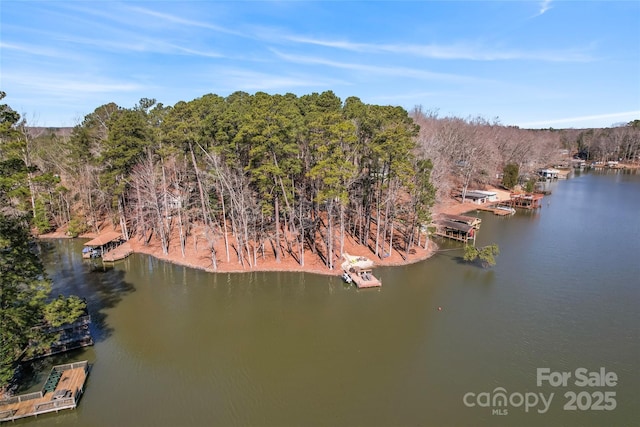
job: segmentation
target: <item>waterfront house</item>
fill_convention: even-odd
[[[470,200],[476,204],[481,204],[497,202],[498,198],[497,192],[492,191],[478,190],[469,190],[466,194],[466,199]]]

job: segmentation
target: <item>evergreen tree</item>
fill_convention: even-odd
[[[15,363],[32,338],[32,329],[39,324],[42,318],[41,311],[50,290],[50,283],[43,278],[44,269],[32,247],[25,220],[15,218],[0,214],[0,340],[0,388],[12,378]]]
[[[508,189],[512,189],[518,184],[519,170],[519,166],[514,163],[510,163],[504,166],[503,173],[503,177],[502,184]]]
[[[12,379],[16,364],[23,354],[31,355],[49,347],[58,337],[47,332],[47,328],[73,322],[84,313],[87,304],[76,297],[65,298],[61,296],[50,302],[46,302],[51,290],[51,285],[46,276],[44,268],[35,250],[35,246],[29,235],[27,221],[0,213],[0,391]]]

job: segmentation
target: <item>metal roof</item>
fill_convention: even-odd
[[[102,246],[110,242],[122,239],[122,233],[115,231],[111,231],[102,234],[95,238],[84,244],[84,246]]]
[[[474,226],[458,222],[447,220],[441,220],[437,222],[437,225],[443,227],[448,228],[467,233],[474,229]]]

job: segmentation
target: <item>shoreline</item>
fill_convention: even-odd
[[[128,241],[131,245],[133,252],[150,256],[162,261],[185,267],[192,268],[212,273],[242,273],[265,272],[291,272],[316,274],[326,276],[342,276],[341,259],[336,259],[334,270],[330,269],[323,263],[318,255],[314,255],[310,250],[305,250],[305,265],[301,265],[293,256],[282,252],[282,259],[280,263],[275,261],[273,253],[267,254],[265,258],[258,258],[258,265],[252,267],[240,265],[238,261],[232,258],[230,262],[218,259],[218,269],[213,268],[210,256],[205,248],[193,248],[193,242],[189,242],[185,255],[183,258],[179,245],[170,245],[169,254],[163,254],[160,247],[159,242],[153,241],[146,245],[142,244],[139,238],[134,237]],[[366,246],[351,244],[345,252],[357,256],[365,256],[374,261],[375,268],[384,267],[399,267],[413,264],[427,260],[437,253],[438,245],[431,239],[426,250],[423,246],[411,248],[413,253],[405,259],[395,250],[391,257],[380,259],[370,252]],[[61,230],[37,236],[38,239],[74,239]],[[96,233],[85,233],[75,238],[84,239],[96,238]],[[217,250],[218,257],[225,256],[224,250]],[[350,237],[344,239],[353,242]]]
[[[330,276],[338,276],[342,275],[341,258],[336,258],[334,269],[329,269],[318,255],[312,253],[310,249],[305,250],[305,265],[300,265],[296,257],[284,250],[281,251],[281,261],[277,263],[272,249],[259,256],[256,266],[242,266],[237,259],[230,240],[230,261],[226,261],[226,253],[223,240],[218,239],[214,246],[217,257],[217,268],[214,268],[209,247],[204,236],[195,229],[187,240],[184,257],[176,236],[171,239],[168,253],[164,254],[158,240],[154,238],[146,246],[138,236],[128,240],[133,253],[145,254],[166,262],[185,267],[192,268],[212,273],[288,272],[298,272]],[[384,267],[399,267],[413,264],[428,260],[436,254],[439,248],[433,239],[429,240],[428,248],[414,246],[406,258],[395,249],[391,256],[381,259],[371,252],[368,246],[360,245],[350,236],[345,236],[345,245],[344,252],[351,255],[367,257],[374,262],[375,268]],[[461,203],[453,197],[434,206],[433,211],[434,219],[443,214],[461,215],[478,209],[480,205],[470,202]],[[53,232],[37,236],[41,239],[71,238],[63,227]],[[493,188],[499,194],[497,203],[510,199],[510,191]],[[94,239],[98,234],[92,232],[81,234],[78,238]],[[112,227],[103,227],[103,232],[109,229],[116,229]]]

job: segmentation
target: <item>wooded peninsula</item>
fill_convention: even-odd
[[[440,117],[437,111],[365,104],[354,96],[343,101],[330,91],[302,96],[236,92],[226,97],[210,94],[169,107],[145,97],[130,109],[111,103],[99,106],[74,128],[55,129],[34,127],[7,105],[0,105],[0,202],[3,215],[22,218],[39,234],[61,229],[70,236],[116,229],[139,247],[156,247],[159,257],[188,260],[195,253],[206,253],[206,268],[215,271],[250,271],[281,264],[285,258],[303,270],[316,264],[332,272],[346,250],[404,263],[424,256],[434,208],[471,188],[481,188],[502,183],[510,188],[537,179],[536,171],[575,154],[588,161],[637,162],[640,151],[640,120],[616,127],[600,129],[531,130],[501,125],[497,119]]]

